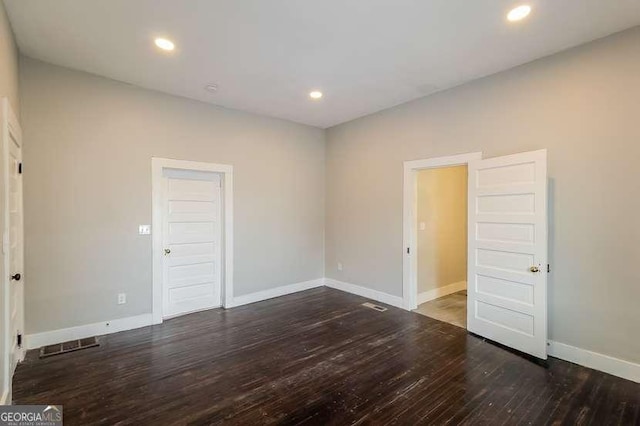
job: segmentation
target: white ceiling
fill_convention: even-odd
[[[325,128],[545,56],[564,49],[640,24],[640,0],[255,0],[5,0],[19,47],[24,55],[56,64],[89,72],[140,86],[223,106],[277,117]],[[523,2],[533,6],[529,19],[516,24],[505,22],[506,11]],[[156,36],[164,36],[176,42],[176,49],[172,54],[160,53],[152,43]],[[311,101],[308,96],[310,89],[321,89],[325,96],[321,101]],[[203,89],[210,82],[219,85],[218,93],[212,94]]]

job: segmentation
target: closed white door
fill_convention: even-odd
[[[163,317],[167,318],[187,313],[221,306],[221,242],[221,180],[219,174],[208,172],[164,169],[164,190],[163,239],[164,254],[163,269]]]
[[[547,359],[547,181],[546,150],[541,150],[501,157],[469,162],[468,243],[468,330],[474,333],[536,357]]]

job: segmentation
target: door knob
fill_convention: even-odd
[[[19,273],[16,274],[11,276],[11,280],[20,281],[21,277],[21,274]]]
[[[540,271],[540,270],[538,266],[531,266],[529,270],[531,271],[529,272],[536,273]]]
[[[167,255],[171,253],[171,250],[169,248],[165,248],[164,250],[164,254]]]

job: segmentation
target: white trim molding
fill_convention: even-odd
[[[482,151],[464,154],[418,160],[406,161],[404,163],[403,204],[403,297],[404,309],[411,310],[416,309],[418,304],[417,273],[417,228],[416,224],[417,212],[417,174],[419,170],[453,166],[462,165],[467,165],[469,162],[482,159]]]
[[[402,309],[405,307],[403,298],[361,286],[328,278],[320,278],[303,282],[286,285],[262,291],[236,297],[226,308],[236,307],[324,286],[360,296]],[[149,326],[154,324],[153,315],[149,313],[136,316],[107,321],[27,335],[25,339],[26,349],[34,349],[44,346],[82,338],[105,335]],[[553,357],[607,373],[625,379],[640,383],[640,364],[634,363],[554,341],[549,341],[548,354]],[[0,399],[0,405],[6,403],[11,394],[5,390]],[[462,288],[465,281],[446,286]]]
[[[640,364],[634,363],[584,349],[553,341],[548,341],[548,353],[550,356],[600,371],[638,383],[640,383]]]
[[[27,335],[25,339],[27,349],[34,349],[53,344],[66,342],[72,340],[104,335],[145,327],[153,324],[153,319],[152,314],[143,314],[141,315],[89,324]]]
[[[0,397],[0,405],[8,405],[10,404],[9,397],[9,391],[5,390]]]
[[[387,293],[375,290],[354,284],[343,282],[328,278],[325,278],[325,286],[367,298],[399,308],[404,308],[403,298],[398,296],[391,295]]]
[[[324,286],[324,278],[318,278],[320,279],[311,280],[303,282],[286,285],[235,297],[233,299],[230,305],[225,308],[231,308],[262,301],[290,294],[307,290]]]
[[[163,245],[162,234],[162,202],[163,192],[162,188],[163,170],[168,169],[189,170],[219,173],[222,179],[223,215],[223,262],[224,266],[223,273],[223,307],[231,307],[233,303],[233,268],[234,260],[233,255],[234,251],[233,246],[234,242],[233,231],[233,165],[228,165],[152,157],[152,205],[153,267],[153,287],[152,307],[153,323],[158,324],[163,322],[162,279]]]
[[[433,300],[467,289],[467,281],[465,280],[463,281],[457,282],[440,287],[424,292],[418,294],[417,301],[417,305]]]

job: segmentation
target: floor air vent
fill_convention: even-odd
[[[375,310],[376,310],[380,312],[384,312],[388,309],[378,305],[368,302],[366,302],[361,305]]]
[[[71,352],[83,349],[99,346],[99,343],[96,337],[74,340],[58,344],[51,345],[40,348],[40,358],[44,358]]]

